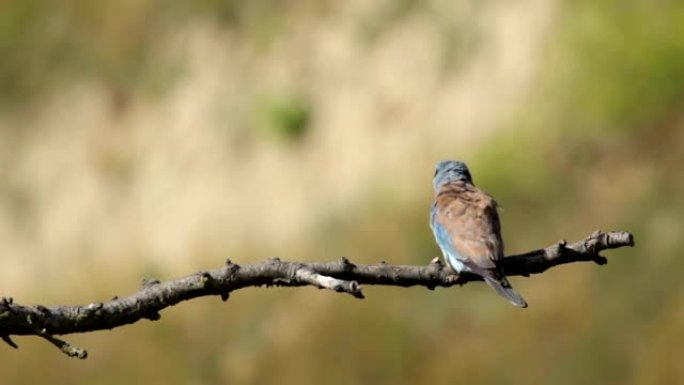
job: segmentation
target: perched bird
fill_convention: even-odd
[[[434,201],[431,210],[430,224],[438,245],[441,249],[446,263],[457,272],[473,273],[482,277],[484,281],[512,304],[519,307],[527,307],[526,301],[514,291],[504,274],[500,263],[504,256],[500,224],[496,202],[491,196],[474,186],[471,175],[465,163],[459,161],[447,160],[437,164],[433,181]]]

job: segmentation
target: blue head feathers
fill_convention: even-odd
[[[466,164],[460,161],[448,160],[437,163],[433,182],[433,186],[436,191],[442,186],[448,182],[462,180],[472,184],[472,177]]]

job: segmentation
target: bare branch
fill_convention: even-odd
[[[423,286],[429,289],[459,285],[482,279],[478,276],[469,274],[458,275],[435,258],[426,266],[392,265],[383,262],[369,265],[354,264],[344,257],[338,261],[321,263],[288,262],[275,258],[259,263],[240,266],[228,260],[223,267],[164,282],[156,280],[144,280],[142,289],[131,295],[101,303],[97,302],[82,306],[30,306],[17,304],[10,298],[1,298],[0,303],[0,338],[12,347],[18,347],[9,337],[13,335],[37,335],[47,340],[71,357],[86,358],[88,353],[53,336],[109,329],[137,322],[142,319],[160,320],[160,311],[183,301],[203,296],[218,295],[225,301],[233,291],[247,287],[268,286],[299,287],[307,285],[349,294],[363,299],[362,284],[406,287]],[[625,232],[607,232],[596,231],[583,240],[568,245],[563,240],[549,247],[507,257],[503,261],[506,274],[510,276],[519,275],[526,276],[541,273],[554,266],[574,262],[591,261],[601,265],[608,261],[598,253],[603,250],[635,245],[632,234]]]

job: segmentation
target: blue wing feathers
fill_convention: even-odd
[[[459,272],[466,271],[470,271],[464,263],[465,259],[455,248],[452,242],[452,238],[447,231],[445,227],[440,224],[436,217],[436,208],[433,206],[431,213],[431,226],[437,242],[445,258],[452,267]]]

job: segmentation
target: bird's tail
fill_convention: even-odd
[[[485,275],[483,277],[486,283],[491,287],[496,290],[496,292],[507,300],[512,304],[517,307],[524,308],[528,306],[527,302],[516,292],[515,292],[506,278],[502,276],[499,279]]]

